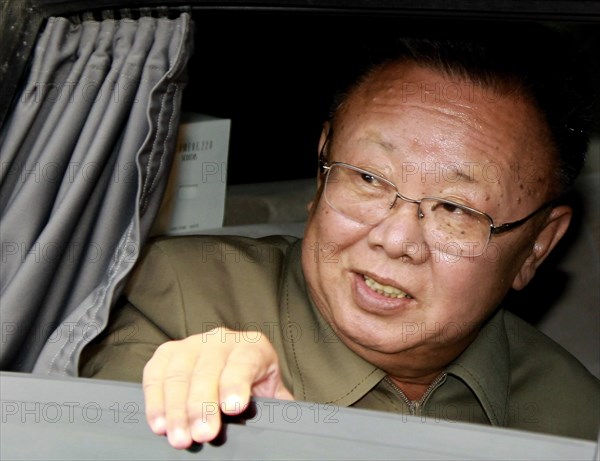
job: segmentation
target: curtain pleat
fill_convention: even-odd
[[[11,118],[0,135],[0,157],[2,164],[0,192],[0,236],[2,240],[1,298],[2,328],[1,369],[76,375],[79,353],[106,325],[110,309],[139,254],[160,204],[175,147],[182,91],[186,83],[186,66],[193,49],[192,26],[189,15],[183,12],[178,19],[143,17],[139,19],[86,21],[76,26],[63,18],[51,18],[38,42],[29,78]]]

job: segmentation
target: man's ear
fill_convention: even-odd
[[[513,282],[512,287],[516,290],[521,290],[528,284],[535,274],[537,269],[565,234],[569,226],[572,215],[572,210],[569,206],[561,205],[553,208],[535,239],[533,246],[529,255],[523,263]]]
[[[318,162],[319,168],[317,172],[317,193],[315,197],[307,205],[307,209],[310,214],[314,206],[315,201],[320,194],[322,183],[322,176],[320,166],[320,159],[319,157],[328,138],[331,125],[329,121],[324,122],[319,141],[317,153],[318,157]]]
[[[325,121],[323,125],[320,137],[318,148],[318,156],[321,153],[329,135],[331,127],[331,122],[329,121]]]

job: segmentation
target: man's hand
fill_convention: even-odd
[[[214,439],[220,430],[221,422],[220,411],[229,415],[236,415],[245,410],[252,396],[292,400],[293,396],[285,387],[281,379],[278,358],[275,350],[267,338],[261,335],[259,340],[251,342],[244,341],[245,335],[233,332],[224,328],[217,328],[206,333],[191,336],[183,340],[169,342],[161,345],[144,368],[143,383],[147,421],[154,433],[167,436],[170,444],[177,448],[188,448],[194,440],[200,444]]]

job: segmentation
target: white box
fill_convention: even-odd
[[[156,235],[177,235],[192,234],[200,230],[222,227],[224,216],[229,141],[231,120],[197,113],[183,113],[181,117],[176,152],[164,197],[151,234]]]

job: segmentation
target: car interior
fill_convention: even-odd
[[[193,21],[193,53],[186,68],[187,80],[181,99],[181,112],[199,113],[230,120],[223,225],[197,229],[194,233],[241,235],[259,237],[273,234],[302,235],[307,216],[307,205],[315,193],[318,168],[318,140],[331,103],[332,93],[368,54],[370,44],[391,33],[403,32],[421,36],[450,32],[469,27],[497,27],[509,35],[512,28],[542,23],[570,32],[588,61],[589,74],[597,91],[593,116],[593,132],[586,165],[568,198],[577,212],[567,235],[524,291],[510,293],[507,303],[513,312],[536,326],[581,361],[594,376],[600,377],[600,164],[600,3],[585,0],[561,1],[513,0],[498,2],[475,0],[434,1],[394,0],[175,0],[3,0],[0,12],[0,143],[25,84],[38,38],[51,17],[64,17],[76,24],[88,18],[138,18],[144,15],[174,18],[185,12]],[[24,371],[5,363],[3,371]],[[2,327],[3,347],[5,334],[12,332]],[[150,232],[141,242],[158,235]],[[13,397],[19,386],[13,383]]]

